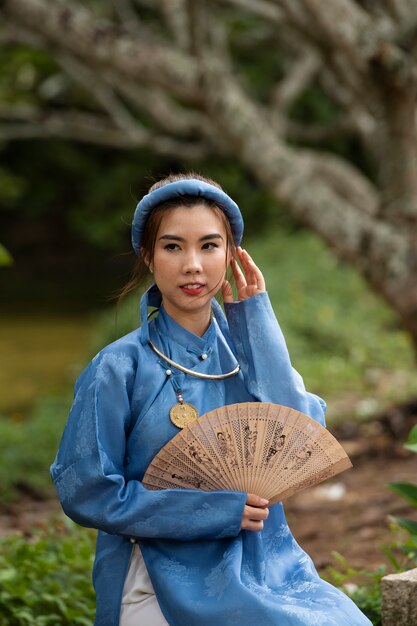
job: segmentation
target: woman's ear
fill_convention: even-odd
[[[150,259],[150,255],[147,253],[146,252],[144,248],[142,246],[141,251],[141,255],[143,259],[145,264],[148,268],[151,274],[152,272],[153,274],[153,269],[151,260]]]

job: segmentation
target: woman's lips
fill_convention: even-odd
[[[181,290],[188,295],[194,296],[199,295],[201,294],[204,288],[204,285],[199,283],[192,283],[180,286]]]

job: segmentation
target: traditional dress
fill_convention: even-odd
[[[320,579],[309,556],[298,546],[288,527],[281,504],[273,506],[261,532],[239,531],[247,494],[241,492],[184,490],[148,491],[140,482],[152,457],[179,431],[169,420],[169,409],[177,400],[177,391],[202,414],[224,405],[249,401],[266,401],[293,407],[324,423],[324,401],[305,390],[302,379],[291,365],[285,341],[265,292],[244,301],[226,305],[227,322],[218,304],[213,300],[214,317],[205,335],[199,337],[181,327],[161,307],[160,293],[154,285],[144,296],[141,307],[142,327],[106,347],[96,356],[77,381],[74,402],[57,457],[51,470],[64,511],[76,522],[99,530],[93,577],[97,596],[96,626],[118,626],[123,588],[137,541],[164,618],[172,626],[368,626],[370,622],[345,594]],[[194,371],[215,374],[231,371],[239,360],[242,369],[237,376],[223,380],[203,380],[180,372],[158,357],[148,344],[149,339],[168,357]],[[160,307],[158,315],[148,324],[146,320],[148,305]]]

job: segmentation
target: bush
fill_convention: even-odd
[[[65,398],[45,398],[37,406],[33,414],[26,420],[17,421],[12,418],[0,418],[0,505],[6,503],[18,500],[24,491],[38,497],[46,497],[53,494],[52,484],[49,474],[49,468],[55,457],[66,420],[70,404],[70,397]]]
[[[95,532],[78,527],[67,520],[64,524],[60,523],[56,524],[46,531],[40,531],[29,540],[23,537],[13,536],[0,540],[0,626],[92,626],[95,608],[95,598],[91,580]]]
[[[404,569],[417,566],[417,521],[407,518],[392,516],[393,526],[393,530],[397,530],[397,538],[391,545],[387,551],[387,555],[390,559],[396,569]],[[417,511],[417,483],[399,482],[389,483],[387,487],[410,503]],[[408,439],[404,445],[405,448],[417,454],[417,425],[412,428],[409,434]],[[402,558],[401,564],[395,555],[399,553]]]
[[[374,571],[353,568],[343,556],[337,552],[333,552],[333,556],[337,563],[337,567],[329,567],[326,572],[325,577],[330,583],[344,591],[355,603],[359,608],[372,622],[374,626],[381,626],[381,599],[380,582],[383,576],[387,574],[386,566],[382,565]]]

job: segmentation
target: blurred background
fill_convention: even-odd
[[[417,145],[415,131],[415,57],[417,10],[408,2],[334,2],[331,7],[309,2],[250,1],[116,0],[112,3],[33,0],[5,0],[0,9],[0,538],[0,624],[91,624],[93,601],[89,579],[94,535],[74,527],[60,515],[48,474],[63,429],[76,376],[101,347],[140,324],[137,293],[117,308],[115,294],[129,278],[134,256],[130,249],[130,224],[136,203],[154,181],[167,173],[192,169],[217,180],[240,206],[245,218],[244,245],[264,271],[271,300],[286,337],[294,366],[303,376],[308,389],[327,399],[328,425],[352,457],[354,470],[288,501],[287,510],[291,529],[324,575],[351,593],[376,624],[380,623],[379,580],[383,572],[400,570],[417,563],[416,491],[387,490],[385,483],[412,481],[416,474],[416,444],[417,388],[416,365],[417,333]],[[52,621],[24,622],[25,616],[53,616]]]

